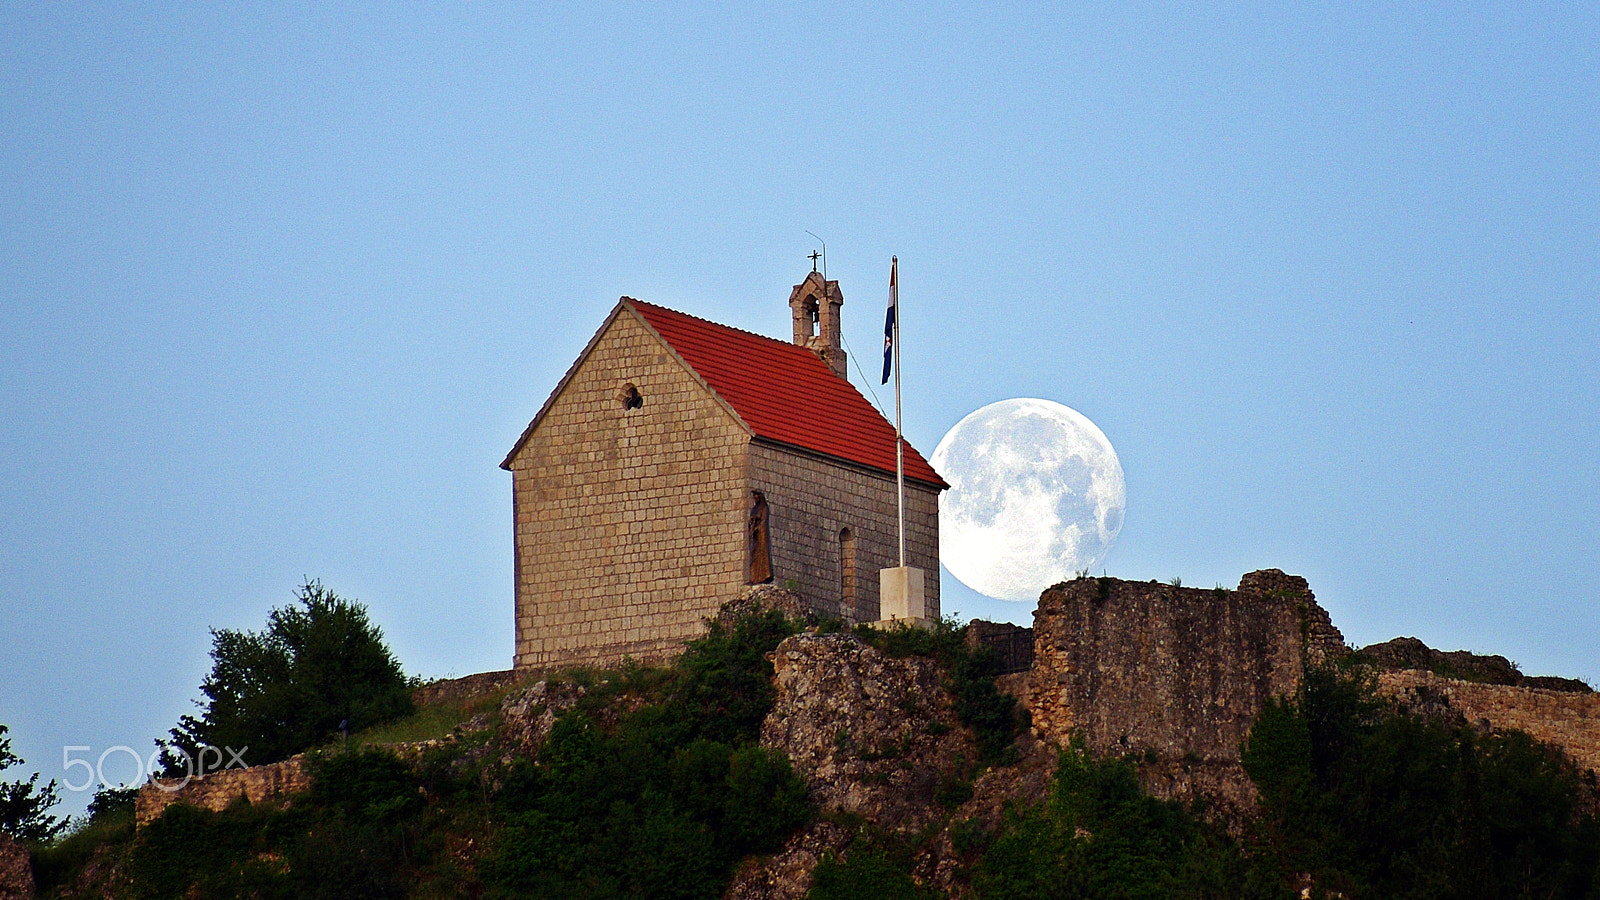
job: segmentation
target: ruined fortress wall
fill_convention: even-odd
[[[1142,785],[1154,795],[1188,801],[1204,796],[1220,816],[1237,819],[1255,806],[1256,792],[1240,762],[1240,746],[1269,698],[1296,694],[1306,665],[1343,650],[1343,640],[1314,599],[1304,579],[1274,569],[1246,574],[1237,590],[1184,588],[1153,582],[1130,582],[1108,578],[1081,578],[1052,587],[1043,594],[1035,614],[1034,664],[1029,676],[1028,702],[1037,734],[1063,744],[1079,733],[1093,753],[1135,756]]]
[[[568,379],[512,462],[516,561],[515,666],[524,667],[614,663],[626,656],[657,658],[675,654],[743,583],[745,519],[749,505],[746,472],[747,433],[635,316],[625,310],[617,315]],[[636,386],[644,401],[641,408],[625,409],[620,393],[624,383]]]
[[[1247,574],[1237,590],[1180,588],[1159,583],[1082,578],[1046,590],[1035,614],[1035,662],[1031,677],[1030,704],[1037,732],[1060,743],[1080,732],[1091,750],[1101,753],[1133,753],[1208,763],[1237,763],[1240,744],[1268,698],[1297,693],[1305,661],[1343,644],[1302,578],[1270,570]]]
[[[1381,672],[1378,677],[1379,692],[1418,708],[1437,707],[1441,701],[1472,723],[1499,729],[1519,729],[1539,740],[1560,746],[1581,768],[1600,771],[1600,693],[1580,693],[1503,685],[1473,683],[1441,677],[1420,669]]]
[[[137,796],[135,809],[136,823],[141,827],[156,818],[172,803],[181,802],[212,811],[221,811],[243,796],[256,803],[306,791],[310,786],[310,779],[302,757],[296,756],[278,763],[238,769],[228,769],[190,780],[185,785],[174,782],[149,782],[142,787]]]
[[[797,592],[818,612],[838,615],[849,623],[879,620],[879,569],[899,565],[895,477],[840,463],[786,447],[757,441],[749,446],[750,489],[763,491],[770,507],[771,549],[775,581],[780,585],[791,579],[797,582]],[[939,614],[937,491],[906,482],[907,564],[924,570],[929,616]],[[853,554],[841,532],[849,528]]]

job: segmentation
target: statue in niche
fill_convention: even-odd
[[[753,504],[749,514],[747,527],[748,569],[747,583],[752,584],[772,583],[773,579],[770,546],[769,508],[762,491],[752,491]]]

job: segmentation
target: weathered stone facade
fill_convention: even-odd
[[[413,705],[423,707],[445,702],[465,702],[494,693],[506,691],[529,679],[529,673],[522,670],[511,669],[479,673],[458,678],[440,680],[421,685],[411,691]]]
[[[1495,729],[1518,729],[1539,740],[1559,746],[1581,768],[1600,772],[1600,693],[1582,693],[1505,685],[1476,683],[1441,677],[1418,669],[1378,673],[1378,690],[1415,708],[1428,709],[1442,705],[1461,715],[1470,723]]]
[[[898,566],[896,483],[892,475],[757,441],[749,447],[751,488],[763,491],[771,507],[773,564],[779,584],[793,580],[797,592],[821,612],[838,616],[850,624],[879,620],[879,569]],[[938,490],[908,480],[906,488],[907,565],[938,573]],[[928,616],[939,616],[938,578],[930,577],[925,584]]]
[[[1253,789],[1239,764],[1240,746],[1268,698],[1297,694],[1306,662],[1319,661],[1344,646],[1341,637],[1316,602],[1304,579],[1269,570],[1245,575],[1238,590],[1206,590],[1105,578],[1082,578],[1052,587],[1042,595],[1035,617],[1035,660],[1030,679],[1029,702],[1036,733],[1059,744],[1080,733],[1090,751],[1100,754],[1131,754],[1146,761],[1140,771],[1147,788],[1159,796],[1187,798],[1200,793],[1240,810],[1253,804]]]
[[[179,802],[214,811],[224,810],[242,796],[254,804],[306,791],[310,786],[310,776],[300,755],[278,763],[235,769],[227,769],[183,782],[153,780],[143,785],[136,798],[135,815],[137,824],[141,826],[156,818],[171,804]]]
[[[1034,658],[1034,633],[1032,628],[1008,623],[998,623],[975,619],[968,622],[965,638],[967,646],[974,649],[987,647],[996,654],[996,674],[1001,677],[1025,674],[1032,669]]]
[[[511,460],[516,556],[516,665],[543,667],[577,663],[612,663],[626,656],[657,658],[673,654],[743,583],[745,518],[750,488],[745,473],[749,434],[639,319],[620,305],[543,413],[538,426]],[[640,389],[643,406],[626,409],[618,393],[628,383]]]

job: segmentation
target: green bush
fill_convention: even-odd
[[[885,849],[858,842],[842,859],[831,852],[824,854],[813,872],[813,883],[806,896],[808,900],[860,900],[865,897],[874,900],[933,900],[938,894],[919,887],[907,872],[908,860],[895,860]]]
[[[311,767],[312,782],[311,799],[323,807],[340,811],[348,821],[367,824],[391,825],[420,813],[424,803],[413,775],[404,763],[391,753],[380,750],[365,750],[360,752],[334,753],[314,760]]]
[[[133,839],[135,831],[133,810],[129,808],[126,812],[119,811],[109,814],[93,815],[87,820],[74,819],[72,828],[47,844],[35,845],[33,855],[33,872],[38,897],[49,897],[57,888],[74,882],[91,862],[98,857],[105,860],[115,860]]]
[[[169,806],[161,816],[139,829],[125,861],[134,898],[153,900],[182,897],[191,900],[227,900],[238,897],[331,900],[404,898],[407,876],[415,874],[402,842],[392,831],[365,821],[345,819],[342,804],[322,807],[313,801],[283,809],[240,802],[219,813],[179,803]],[[345,794],[344,801],[365,793],[359,789]]]
[[[779,614],[757,614],[728,625],[715,624],[664,673],[633,667],[599,683],[577,706],[557,718],[535,764],[525,763],[512,770],[494,802],[498,836],[480,868],[491,897],[719,897],[738,859],[750,853],[771,852],[811,814],[802,785],[783,755],[756,745],[760,723],[772,704],[770,651],[796,628]],[[623,694],[634,711],[618,717],[613,712]]]
[[[1063,752],[1048,801],[1014,816],[989,843],[988,849],[976,868],[973,885],[980,898],[1228,898],[1244,896],[1242,860],[1226,837],[1198,820],[1178,803],[1150,798],[1141,791],[1131,763],[1115,759],[1094,759],[1078,745]]]
[[[1483,735],[1464,723],[1412,715],[1380,705],[1361,671],[1309,670],[1299,703],[1273,703],[1257,722],[1244,749],[1243,764],[1261,790],[1263,812],[1254,837],[1257,877],[1288,889],[1304,871],[1319,889],[1357,897],[1591,897],[1600,873],[1600,833],[1591,794],[1574,766],[1556,750],[1516,731]]]
[[[277,761],[322,743],[344,727],[352,732],[411,713],[410,686],[362,604],[343,599],[313,580],[296,591],[298,604],[272,610],[264,631],[213,630],[212,671],[200,687],[206,699],[199,717],[184,715],[163,746],[168,775],[187,775],[190,765],[212,762],[201,755],[201,747],[228,748],[239,753],[252,765]],[[216,768],[228,761],[225,757],[214,760]]]
[[[670,717],[692,731],[694,736],[736,745],[757,739],[760,726],[773,702],[772,666],[766,657],[783,639],[799,631],[799,626],[776,611],[766,611],[740,617],[731,626],[716,620],[709,625],[707,635],[687,643],[685,651],[675,662],[668,690]]]

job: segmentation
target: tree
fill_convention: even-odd
[[[35,773],[28,781],[0,782],[0,831],[21,840],[43,842],[52,839],[68,825],[67,821],[58,819],[46,811],[59,802],[56,783],[53,779],[42,789],[37,789],[39,774]],[[9,726],[0,725],[0,771],[22,763],[22,759],[11,751],[9,738],[5,736]]]
[[[249,766],[281,760],[325,741],[343,727],[353,731],[403,716],[412,711],[408,682],[362,604],[341,598],[313,579],[295,591],[298,603],[272,610],[262,633],[213,628],[212,671],[200,687],[205,696],[200,717],[185,715],[162,744],[168,775],[221,768],[242,758]]]

